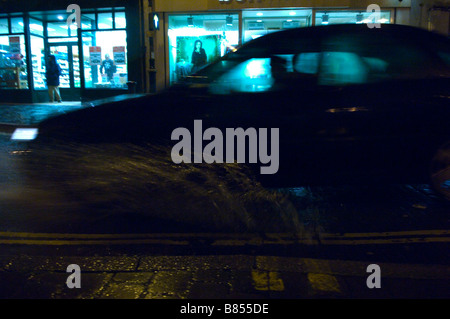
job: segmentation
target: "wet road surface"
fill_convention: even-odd
[[[3,288],[0,297],[57,298],[230,298],[409,298],[449,298],[449,203],[437,197],[427,185],[382,185],[301,188],[268,190],[254,184],[238,169],[205,171],[204,167],[172,173],[169,166],[159,169],[155,168],[158,158],[150,158],[141,155],[123,156],[117,146],[109,146],[100,150],[78,149],[72,162],[51,160],[31,165],[24,164],[23,158],[34,154],[9,141],[7,136],[0,136],[3,140],[0,164],[0,283]],[[81,291],[68,291],[65,286],[66,268],[69,263],[81,264],[88,288]],[[371,290],[366,287],[367,267],[371,263],[379,264],[383,270],[384,290]]]

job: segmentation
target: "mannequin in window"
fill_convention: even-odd
[[[202,41],[198,40],[196,40],[194,44],[194,49],[192,55],[191,62],[193,66],[192,71],[192,73],[194,73],[203,66],[207,63],[207,58],[206,53],[202,46]]]

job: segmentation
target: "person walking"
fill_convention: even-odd
[[[100,72],[103,76],[104,73],[106,73],[108,82],[111,82],[113,79],[114,74],[117,70],[117,68],[114,62],[110,57],[109,54],[106,54],[105,56],[105,60],[102,61],[102,64],[100,68]]]
[[[59,88],[60,82],[59,78],[61,74],[61,69],[59,65],[56,60],[56,58],[54,55],[50,55],[48,59],[48,61],[46,69],[46,78],[50,102],[54,102],[54,98],[56,97],[56,100],[60,103],[62,102],[61,99]]]

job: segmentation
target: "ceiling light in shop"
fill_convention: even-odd
[[[64,17],[61,15],[60,14],[57,18],[60,20],[64,20]]]
[[[323,24],[325,25],[329,23],[328,18],[329,20],[329,18],[328,14],[324,14],[323,16],[322,14],[322,24]]]
[[[295,11],[291,11],[290,13],[289,11],[289,15],[293,16],[297,14],[296,13]]]
[[[261,12],[259,12],[255,15],[259,16],[263,16],[263,13]]]

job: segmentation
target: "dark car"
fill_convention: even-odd
[[[203,147],[215,137],[218,142],[215,152],[225,150],[227,128],[256,129],[245,131],[247,144],[239,140],[233,147],[237,153],[242,146],[246,151],[244,162],[255,169],[256,176],[268,186],[298,186],[307,184],[392,182],[399,183],[431,183],[440,194],[450,198],[450,43],[447,38],[421,29],[397,25],[386,25],[371,29],[364,25],[334,25],[294,29],[273,33],[250,42],[159,94],[90,108],[47,120],[41,123],[36,143],[50,143],[53,138],[95,143],[102,142],[166,142],[175,146],[179,141],[170,139],[176,128],[187,128],[192,134],[192,140],[203,137]],[[269,165],[260,151],[263,147],[267,155],[278,150],[278,167],[269,174],[261,174],[260,168]],[[223,133],[221,149],[217,130],[206,138],[203,134],[207,128],[217,128]],[[278,128],[279,140],[272,138],[275,133],[271,128]],[[194,120],[201,120],[201,127],[194,125]],[[257,140],[259,149],[252,149]]]

